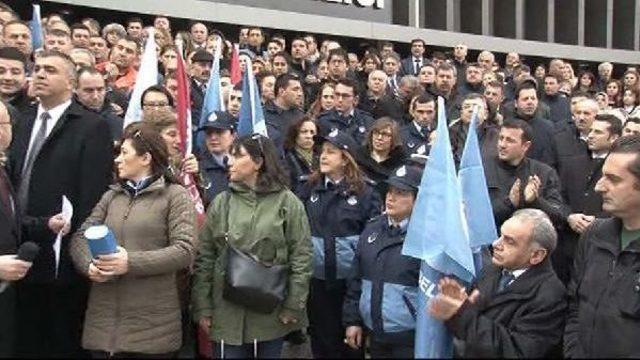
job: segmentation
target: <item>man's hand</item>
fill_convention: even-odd
[[[440,321],[444,321],[448,320],[456,314],[465,301],[468,301],[473,304],[479,299],[479,292],[475,289],[470,296],[468,296],[464,287],[463,287],[455,280],[446,277],[441,279],[438,285],[439,289],[439,293],[429,301],[428,308],[429,314]]]
[[[538,176],[534,175],[535,176],[530,176],[524,190],[525,203],[529,204],[535,201],[539,196],[541,186],[541,182]]]
[[[54,234],[62,233],[63,236],[67,234],[70,230],[70,223],[66,222],[61,212],[49,218],[48,223],[48,227]]]
[[[363,332],[361,326],[350,326],[346,329],[345,336],[345,343],[349,346],[354,349],[359,349],[362,344],[362,336]]]
[[[465,301],[468,296],[465,288],[460,285],[456,280],[446,277],[445,277],[440,280],[438,285],[439,289],[439,292],[446,296],[456,300]]]
[[[510,190],[509,195],[509,199],[513,206],[517,208],[520,204],[520,193],[521,183],[520,179],[517,179],[513,184]]]
[[[296,324],[298,321],[296,317],[289,311],[285,310],[283,310],[279,315],[279,319],[283,325],[291,324]]]
[[[32,263],[17,259],[16,255],[2,255],[0,258],[0,280],[5,281],[16,281],[21,279],[25,277],[32,264]]]
[[[105,274],[114,276],[126,274],[128,271],[128,254],[126,250],[118,245],[116,253],[107,255],[101,255],[96,259],[93,260],[95,266]]]
[[[575,213],[568,216],[567,221],[572,230],[573,230],[577,233],[582,234],[588,228],[595,218],[595,216],[590,216],[580,213]]]

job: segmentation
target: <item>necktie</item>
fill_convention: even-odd
[[[430,131],[429,130],[426,126],[424,126],[420,128],[420,132],[422,136],[426,139],[428,139]]]
[[[502,276],[500,279],[498,286],[498,291],[500,292],[504,291],[507,286],[515,279],[514,275],[510,272],[506,271],[503,271]]]
[[[414,74],[418,74],[419,71],[421,66],[421,62],[419,58],[418,60],[416,57],[415,61],[415,65]]]
[[[41,125],[34,139],[30,149],[28,149],[26,161],[23,166],[20,186],[19,187],[18,199],[22,209],[26,211],[28,198],[28,194],[31,175],[34,162],[47,137],[47,125],[51,117],[47,111],[41,114]]]

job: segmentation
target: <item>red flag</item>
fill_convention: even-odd
[[[190,155],[192,151],[192,127],[190,103],[190,84],[185,70],[184,61],[181,55],[177,58],[177,123],[181,141],[181,149],[184,156]],[[203,226],[206,219],[206,212],[198,190],[192,174],[181,172],[179,178],[182,184],[187,190],[191,199],[195,205],[198,230]],[[198,351],[200,355],[205,358],[212,358],[212,347],[211,342],[201,328],[198,326]]]
[[[177,123],[181,141],[181,148],[184,156],[190,155],[192,151],[192,128],[190,102],[190,91],[188,79],[185,69],[183,57],[178,55],[177,64]],[[180,178],[182,184],[188,191],[196,207],[199,227],[203,224],[205,219],[205,210],[194,180],[192,174],[181,173]]]
[[[242,72],[240,66],[238,49],[237,45],[234,44],[233,48],[232,53],[230,68],[230,73],[231,83],[234,85],[238,83],[242,80]]]

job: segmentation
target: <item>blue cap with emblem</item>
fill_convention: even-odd
[[[236,121],[231,114],[227,112],[219,111],[215,111],[210,113],[207,117],[207,121],[197,130],[201,131],[205,131],[209,129],[235,130],[236,126]]]
[[[422,171],[418,168],[414,166],[409,166],[403,165],[395,170],[395,172],[385,181],[388,185],[402,190],[411,191],[417,192],[419,188],[422,177]]]
[[[345,133],[337,129],[332,129],[327,135],[322,138],[322,140],[330,143],[340,149],[347,151],[350,155],[354,156],[358,146],[356,142],[352,137]]]

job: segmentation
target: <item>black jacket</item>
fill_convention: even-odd
[[[564,287],[553,271],[547,259],[540,264],[530,268],[501,292],[497,291],[502,269],[491,265],[484,268],[477,282],[480,297],[475,305],[466,301],[457,314],[447,321],[446,325],[453,335],[464,342],[463,349],[457,349],[466,358],[494,357],[499,358],[539,358],[549,356],[551,351],[561,343],[562,335],[567,307]]]
[[[271,102],[269,102],[264,105],[264,114],[267,130],[269,137],[274,143],[277,149],[282,153],[284,140],[290,125],[305,115],[299,108],[283,109]]]
[[[404,76],[405,75],[412,75],[417,76],[419,72],[419,68],[418,67],[417,71],[414,71],[414,63],[415,61],[413,55],[411,55],[401,60],[400,65],[400,75]],[[421,64],[424,65],[429,63],[428,59],[423,57],[421,60]]]
[[[192,129],[196,130],[198,129],[204,101],[205,92],[201,86],[193,79],[191,79],[190,82],[191,111],[192,121]]]
[[[484,93],[484,87],[482,82],[478,83],[480,84],[473,85],[465,81],[457,87],[457,94],[461,97],[463,97],[469,94],[473,93],[481,95]]]
[[[433,129],[426,129],[426,134],[424,134],[417,129],[413,121],[408,124],[402,127],[400,133],[405,153],[409,156],[412,154],[429,155],[430,150],[429,141],[429,135]]]
[[[370,114],[356,108],[353,111],[353,115],[343,116],[336,110],[332,110],[321,113],[317,118],[318,134],[323,137],[329,134],[335,128],[348,134],[359,144],[363,144],[367,133],[373,124],[374,120]]]
[[[565,96],[558,93],[554,95],[543,95],[542,101],[548,105],[550,110],[550,120],[554,123],[560,123],[565,122],[571,120],[572,116],[570,108],[570,103],[569,99]]]
[[[561,198],[559,179],[555,171],[547,165],[536,160],[525,158],[516,168],[500,160],[497,155],[489,158],[484,157],[483,162],[487,184],[496,224],[499,228],[518,208],[536,208],[545,212],[553,222],[555,226],[563,226],[570,211]],[[529,176],[537,175],[541,182],[541,195],[532,203],[527,205],[524,201],[524,190]],[[520,206],[516,209],[509,199],[509,192],[517,178],[521,180]]]
[[[121,139],[123,132],[123,119],[115,114],[111,105],[107,100],[103,106],[99,113],[107,122],[109,126],[111,135],[113,141],[118,141]]]
[[[206,196],[205,203],[207,204],[211,202],[215,197],[217,195],[223,191],[227,190],[229,181],[228,176],[228,168],[225,164],[221,164],[207,151],[200,151],[199,161],[201,169],[201,173],[203,174],[205,182],[204,187],[206,191]]]
[[[360,168],[367,178],[373,181],[376,189],[383,198],[387,187],[385,182],[388,178],[395,170],[406,162],[407,156],[402,146],[398,146],[391,151],[387,159],[379,163],[372,158],[368,149],[363,145],[356,154],[356,160]]]
[[[292,150],[285,150],[284,163],[288,171],[290,182],[290,189],[297,195],[301,194],[302,186],[306,184],[313,169],[316,165],[318,158],[314,154],[311,167],[305,160],[304,161],[295,150],[291,149]]]
[[[4,204],[0,197],[0,255],[7,255],[16,254],[20,238],[21,229],[20,224],[20,212],[15,203],[16,195],[5,172],[4,168],[0,166],[0,181],[4,181],[9,187],[10,196],[14,199],[13,212],[9,213],[5,210],[7,204]],[[9,286],[4,292],[0,293],[0,334],[0,358],[5,358],[14,356],[13,351],[15,316],[16,312],[15,305],[15,290],[13,286]]]
[[[74,100],[62,115],[44,143],[35,160],[31,174],[28,204],[21,204],[26,215],[23,219],[23,241],[34,241],[42,248],[25,280],[32,282],[50,283],[54,281],[63,283],[78,281],[79,277],[72,264],[68,251],[68,242],[71,236],[89,214],[111,182],[113,158],[112,144],[108,124],[100,118],[77,103]],[[37,108],[26,113],[14,127],[14,138],[10,150],[9,162],[10,176],[14,187],[18,188],[31,134],[35,121]],[[61,252],[58,279],[55,281],[55,261],[52,246],[56,236],[47,227],[48,218],[60,212],[62,195],[66,195],[74,206],[74,211],[70,233],[62,239]]]
[[[531,146],[527,153],[527,157],[543,162],[548,165],[555,168],[556,164],[555,162],[557,157],[555,145],[553,138],[556,129],[550,121],[536,116],[529,118],[522,117],[518,115],[515,117],[525,121],[533,128],[533,138]]]
[[[620,236],[623,222],[615,218],[595,220],[580,239],[575,258],[574,274],[568,287],[569,301],[569,312],[564,337],[564,355],[571,358],[598,357],[602,358],[625,357],[640,357],[640,343],[637,338],[640,333],[640,242],[637,238],[625,250],[621,250]]]
[[[372,114],[375,119],[386,116],[390,117],[396,121],[401,126],[406,123],[405,115],[407,115],[406,102],[402,99],[392,94],[386,94],[377,101],[377,106]]]
[[[485,121],[478,127],[477,132],[481,154],[486,157],[491,157],[497,154],[497,147],[499,135],[499,127]],[[450,141],[456,166],[458,166],[462,157],[468,133],[469,124],[465,124],[462,120],[458,119],[452,123],[449,127]]]

